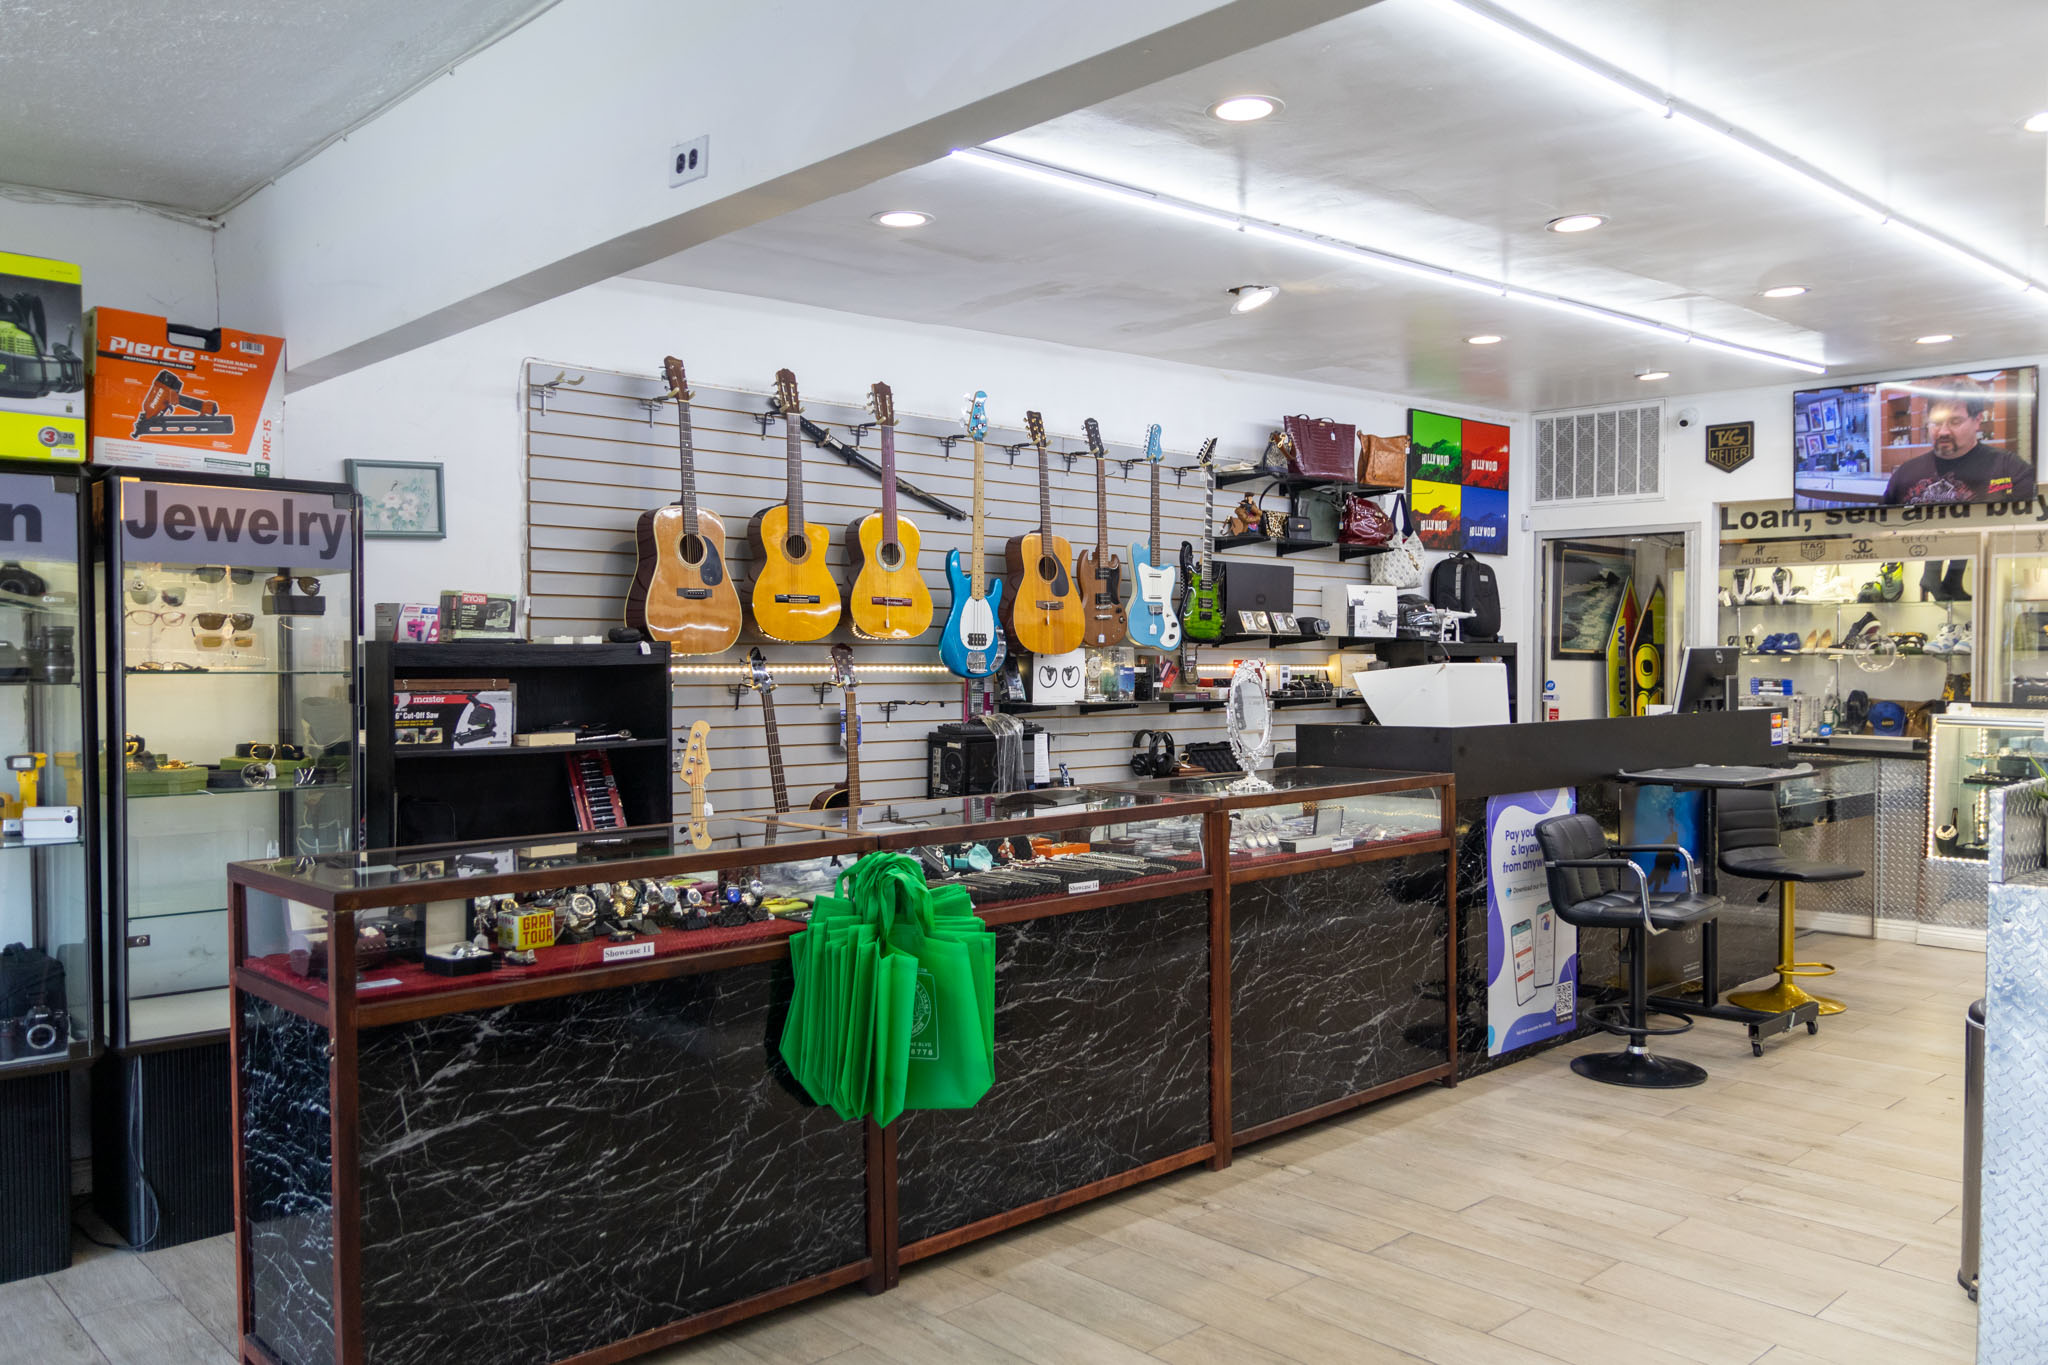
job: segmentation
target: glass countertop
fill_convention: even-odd
[[[959,830],[1036,819],[1053,819],[1107,813],[1140,820],[1198,813],[1192,808],[1205,792],[1171,793],[1130,791],[1107,787],[1055,787],[1003,794],[905,800],[863,804],[854,836],[879,835],[923,828]],[[783,828],[802,828],[843,836],[848,833],[845,810],[803,810],[775,818]],[[771,817],[759,813],[751,819],[766,820]]]
[[[1311,765],[1286,765],[1257,774],[1277,792],[1311,791],[1378,783],[1411,782],[1433,775],[1409,770],[1374,769]],[[1135,781],[1117,785],[1116,790],[1162,794],[1183,798],[1228,796],[1232,785],[1242,780],[1242,774],[1234,773],[1192,774]]]

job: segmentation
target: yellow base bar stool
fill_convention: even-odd
[[[1771,1013],[1783,1012],[1812,1000],[1821,1015],[1839,1014],[1848,1008],[1840,1001],[1807,993],[1796,979],[1834,975],[1835,967],[1822,962],[1795,962],[1795,888],[1797,884],[1843,881],[1864,877],[1865,870],[1849,865],[1825,863],[1797,857],[1783,851],[1775,790],[1764,788],[1723,791],[1719,796],[1717,865],[1722,872],[1751,879],[1776,882],[1779,889],[1779,983],[1767,989],[1729,993],[1729,1004]]]

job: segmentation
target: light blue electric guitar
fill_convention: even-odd
[[[1163,563],[1160,547],[1161,463],[1163,456],[1160,425],[1154,423],[1147,428],[1145,455],[1150,467],[1150,543],[1132,543],[1129,558],[1134,571],[1135,589],[1128,607],[1128,638],[1136,647],[1164,652],[1178,649],[1183,634],[1176,603],[1179,573],[1175,566]]]
[[[992,676],[1003,666],[1007,645],[998,612],[1003,588],[1002,582],[987,583],[984,564],[984,444],[988,429],[985,391],[977,390],[972,396],[963,422],[974,446],[974,476],[969,565],[964,567],[960,550],[954,549],[947,554],[946,571],[952,594],[950,613],[943,627],[940,648],[943,665],[956,676],[971,679]]]

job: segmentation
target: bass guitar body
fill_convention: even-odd
[[[949,616],[942,630],[940,646],[941,659],[947,670],[958,677],[974,679],[992,676],[1000,670],[1008,652],[999,612],[1006,584],[999,580],[988,584],[985,596],[974,598],[972,578],[957,549],[947,552],[946,572],[952,595]]]
[[[1177,589],[1178,569],[1170,565],[1153,565],[1147,544],[1134,543],[1130,548],[1135,584],[1129,616],[1129,638],[1136,647],[1168,652],[1179,648],[1183,630],[1172,605]]]
[[[751,519],[747,536],[758,568],[751,590],[751,605],[757,626],[769,637],[786,642],[807,642],[823,638],[837,626],[842,610],[839,588],[826,563],[828,532],[821,524],[803,522],[793,530],[787,503],[770,506]]]
[[[1080,647],[1085,629],[1082,604],[1068,567],[1073,551],[1065,538],[1033,532],[1011,537],[1006,544],[1003,613],[1012,639],[1020,650],[1035,655],[1064,654]]]
[[[728,569],[725,530],[719,516],[701,508],[696,511],[697,533],[689,534],[685,509],[677,504],[641,513],[636,530],[638,556],[634,581],[627,598],[626,623],[681,654],[713,654],[733,646],[742,626],[742,606]]]
[[[1102,648],[1122,643],[1127,631],[1127,616],[1121,597],[1124,568],[1123,561],[1113,554],[1102,558],[1094,548],[1081,551],[1076,563],[1074,575],[1077,581],[1082,610],[1083,627],[1081,642],[1089,647]]]
[[[1223,633],[1223,614],[1220,604],[1220,592],[1212,574],[1204,574],[1190,544],[1182,542],[1182,562],[1187,572],[1187,585],[1184,593],[1183,628],[1187,639],[1206,642],[1220,639]]]
[[[909,517],[897,516],[895,545],[888,544],[888,529],[882,512],[862,517],[849,525],[846,538],[852,576],[846,604],[855,632],[865,638],[879,640],[907,640],[923,634],[930,627],[934,613],[933,599],[918,567],[922,535]]]

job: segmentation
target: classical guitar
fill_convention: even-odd
[[[1030,654],[1063,654],[1079,648],[1085,626],[1080,598],[1069,570],[1072,552],[1069,542],[1053,534],[1046,432],[1039,412],[1026,413],[1027,434],[1037,450],[1040,521],[1038,530],[1010,537],[1005,546],[1005,598],[1001,609],[1015,647]]]
[[[847,771],[845,785],[821,790],[810,802],[810,809],[843,809],[847,810],[846,827],[849,832],[857,827],[860,802],[859,783],[859,753],[861,724],[858,709],[856,677],[851,647],[843,644],[831,646],[830,682],[844,691],[845,741],[847,753]]]
[[[694,481],[693,434],[690,399],[682,361],[670,355],[663,362],[664,373],[677,407],[681,489],[678,503],[641,513],[636,528],[637,564],[625,607],[626,624],[670,645],[673,654],[707,654],[721,652],[734,644],[742,625],[741,603],[728,569],[724,523],[715,513],[699,508]]]
[[[709,723],[700,720],[692,724],[689,731],[685,756],[680,772],[683,781],[690,788],[690,814],[687,829],[688,838],[694,847],[700,850],[710,848],[712,841],[709,824],[711,809],[706,793],[706,784],[712,767],[708,751]]]
[[[1150,513],[1149,542],[1133,542],[1130,551],[1135,574],[1133,600],[1129,615],[1129,637],[1135,647],[1170,652],[1179,647],[1182,631],[1174,603],[1177,591],[1178,568],[1163,562],[1160,542],[1162,445],[1160,425],[1152,423],[1147,430],[1145,454],[1150,473]]]
[[[974,488],[968,568],[964,568],[960,549],[947,552],[946,571],[951,590],[951,605],[940,643],[941,661],[955,675],[969,680],[991,676],[1000,670],[1008,649],[997,611],[1003,595],[1002,581],[987,585],[984,561],[984,444],[988,430],[985,391],[978,390],[971,396],[963,423],[974,447]]]
[[[1123,640],[1127,625],[1121,594],[1124,562],[1109,550],[1106,481],[1107,458],[1095,418],[1084,419],[1085,438],[1095,463],[1095,482],[1098,517],[1098,539],[1094,548],[1082,551],[1075,565],[1084,622],[1082,643],[1095,649],[1117,644]]]
[[[1217,439],[1212,436],[1203,443],[1197,461],[1205,480],[1205,507],[1202,523],[1202,543],[1198,562],[1193,546],[1183,540],[1180,552],[1182,569],[1187,579],[1182,618],[1185,634],[1190,640],[1213,641],[1222,637],[1224,620],[1214,562],[1215,482],[1212,462]]]
[[[763,726],[768,755],[769,771],[774,811],[787,814],[790,807],[785,781],[785,772],[772,693],[777,685],[768,669],[766,659],[758,647],[749,650],[748,662],[749,670],[744,683],[760,696]]]
[[[772,639],[803,643],[821,638],[835,629],[842,611],[839,587],[826,563],[829,537],[825,526],[804,520],[800,402],[795,375],[786,368],[776,374],[777,405],[784,420],[786,447],[786,502],[766,508],[752,519],[747,534],[756,565],[750,600],[757,626]]]
[[[933,601],[918,564],[922,537],[914,522],[898,513],[893,396],[887,383],[872,384],[867,404],[880,429],[882,510],[854,520],[847,528],[846,539],[849,567],[847,607],[855,632],[865,639],[904,640],[923,634],[932,622]]]

